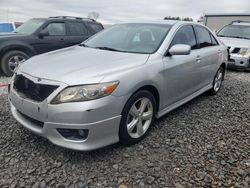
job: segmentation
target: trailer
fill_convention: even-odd
[[[234,21],[250,21],[250,12],[248,13],[244,13],[222,14],[204,14],[204,25],[205,25],[210,28],[210,29],[214,31],[218,31],[224,27],[224,26],[229,24],[233,22]]]

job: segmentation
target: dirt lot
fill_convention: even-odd
[[[0,149],[0,187],[117,187],[124,184],[129,187],[175,187],[179,188],[190,187],[250,187],[250,73],[229,72],[222,89],[217,96],[212,96],[203,95],[174,111],[157,121],[147,138],[140,143],[131,147],[127,147],[117,144],[93,152],[77,152],[58,147],[41,138],[34,135],[20,126],[10,115],[6,92],[0,88]]]

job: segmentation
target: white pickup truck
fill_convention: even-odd
[[[235,21],[228,25],[227,25],[220,30],[217,34],[217,35],[223,43],[229,47],[230,55],[228,65],[229,68],[246,70],[249,71],[250,69],[250,22],[244,21]]]

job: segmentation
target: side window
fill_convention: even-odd
[[[172,47],[174,45],[179,44],[183,44],[190,45],[192,50],[197,48],[197,44],[194,31],[192,26],[190,25],[187,26],[184,26],[179,29],[176,33],[172,41],[171,46]]]
[[[198,27],[200,26],[196,27],[198,39],[199,39],[200,47],[201,48],[207,47],[209,46],[213,46],[214,44],[212,42],[211,36],[208,30],[202,27]]]
[[[212,44],[215,46],[219,44],[218,43],[214,36],[211,34],[210,34],[212,40]]]
[[[87,29],[83,23],[77,22],[69,22],[68,24],[71,37],[72,36],[76,36],[87,35]]]
[[[100,24],[92,23],[88,23],[92,30],[96,33],[102,30],[103,30],[103,28]]]
[[[62,36],[66,35],[65,23],[50,23],[45,29],[47,30],[50,36]]]

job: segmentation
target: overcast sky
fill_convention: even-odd
[[[204,13],[250,13],[250,0],[177,0],[0,0],[0,20],[20,21],[24,21],[33,17],[44,17],[60,15],[66,15],[86,17],[88,13],[93,11],[101,13],[99,20],[106,24],[132,20],[135,19],[162,19],[167,16],[193,17],[195,20]]]

